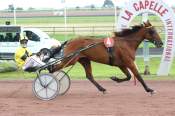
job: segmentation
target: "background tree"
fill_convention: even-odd
[[[31,7],[29,7],[28,10],[35,10],[35,8]]]
[[[105,0],[102,7],[109,8],[113,8],[114,7],[114,3],[110,0]]]
[[[21,11],[24,9],[21,7],[17,7],[16,10]]]
[[[8,10],[11,12],[13,12],[14,8],[14,6],[15,5],[12,4],[8,5]]]
[[[79,10],[81,8],[78,6],[76,6],[76,10]]]
[[[95,7],[94,3],[93,5],[92,3],[90,6],[91,9],[94,9]]]

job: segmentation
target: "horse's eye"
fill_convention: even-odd
[[[151,34],[151,35],[155,33],[154,30],[149,30],[149,34]]]

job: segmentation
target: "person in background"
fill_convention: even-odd
[[[22,69],[24,64],[25,64],[26,59],[32,55],[32,52],[27,48],[28,38],[25,36],[21,34],[20,35],[20,40],[19,38],[20,42],[20,45],[17,49],[15,53],[15,57],[14,55],[15,58],[14,58],[17,65],[19,69]]]

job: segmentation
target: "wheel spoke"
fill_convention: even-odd
[[[42,79],[41,78],[41,77],[38,78],[39,82],[40,83],[37,83],[43,87],[47,84],[43,82],[45,81],[40,80]]]
[[[38,93],[39,93],[45,89],[46,88],[43,88],[37,91],[35,92]]]
[[[45,84],[47,87],[46,83],[47,85],[47,81],[45,77],[44,80]]]
[[[54,78],[52,78],[52,80],[45,86],[47,87],[53,82]]]
[[[46,98],[48,98],[48,92],[46,87]]]
[[[67,75],[64,74],[59,81],[60,81]]]
[[[54,92],[58,91],[49,87],[47,87],[48,89],[53,91]]]
[[[35,83],[42,86],[43,83],[39,81],[40,82],[37,82]]]
[[[41,81],[36,81],[36,85],[37,84],[43,87],[45,86],[43,82]]]

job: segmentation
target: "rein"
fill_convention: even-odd
[[[64,68],[70,64],[74,59],[75,61],[78,60],[79,57],[78,56],[80,52],[90,48],[94,47],[99,44],[103,42],[98,42],[100,43],[90,44],[88,45],[83,48],[78,50],[72,54],[71,54],[65,58],[73,57],[62,67]],[[66,74],[73,68],[75,64],[71,66],[66,73]]]

